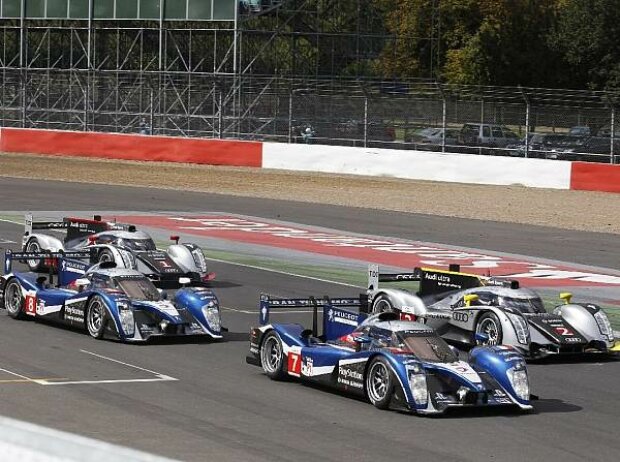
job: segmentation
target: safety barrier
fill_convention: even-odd
[[[262,142],[230,141],[205,139],[118,134],[27,129],[2,128],[0,134],[0,152],[44,154],[51,155],[146,161],[157,161],[236,166],[262,167]]]
[[[620,165],[612,165],[578,162],[566,162],[553,160],[487,156],[419,151],[359,148],[336,146],[272,143],[118,134],[27,129],[3,128],[0,132],[0,152],[44,154],[49,155],[147,161],[156,161],[267,168],[300,171],[392,177],[409,179],[476,184],[511,185],[544,188],[620,192]]]

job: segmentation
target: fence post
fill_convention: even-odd
[[[218,134],[218,138],[221,139],[223,138],[223,102],[222,91],[220,91],[219,96],[219,106],[218,121],[219,127]]]
[[[293,95],[292,91],[289,95],[289,101],[288,122],[288,143],[291,144],[292,142],[292,134],[293,126],[292,128],[293,112]]]
[[[445,96],[442,91],[442,153],[446,152],[445,151],[446,138],[447,120],[447,102]]]
[[[612,105],[611,109],[611,113],[610,136],[610,163],[613,164],[615,163],[614,147],[615,131],[615,105]]]
[[[368,144],[368,98],[366,95],[364,98],[364,145],[363,143],[364,148],[366,148]]]
[[[529,141],[530,119],[530,104],[528,99],[526,97],[526,114],[525,121],[526,125],[525,130],[525,158],[529,158]]]
[[[153,135],[154,131],[155,112],[154,103],[154,91],[152,87],[150,90],[150,115],[149,128],[150,126],[149,133],[151,135]]]

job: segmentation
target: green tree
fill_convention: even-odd
[[[620,89],[620,50],[618,46],[620,42],[620,0],[562,0],[557,25],[552,36],[551,42],[554,49],[561,53],[570,67],[569,71],[570,77],[569,86],[580,88],[588,87],[592,89]]]

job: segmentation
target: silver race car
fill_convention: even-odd
[[[539,358],[555,354],[613,353],[620,350],[620,342],[616,342],[612,328],[606,313],[596,304],[586,303],[571,303],[571,293],[561,293],[560,297],[565,303],[555,307],[551,313],[547,312],[539,295],[531,289],[521,288],[518,281],[470,274],[460,272],[458,265],[452,265],[448,271],[424,268],[415,268],[413,273],[381,274],[377,265],[369,265],[368,296],[373,312],[394,311],[400,313],[401,318],[415,320],[420,318],[433,328],[446,340],[467,345],[510,345],[529,358]],[[399,282],[420,281],[419,290],[415,293],[404,289],[379,287],[379,282]]]
[[[87,249],[91,251],[91,264],[103,262],[114,262],[118,268],[134,269],[144,274],[157,286],[167,288],[177,285],[180,277],[189,277],[193,285],[204,283],[214,278],[214,273],[209,273],[203,251],[198,245],[190,243],[179,243],[179,236],[170,236],[174,243],[164,250],[158,249],[151,236],[132,225],[103,221],[101,216],[96,215],[91,219],[71,217],[66,217],[59,221],[34,221],[31,213],[25,216],[25,230],[22,242],[23,251],[33,253],[83,250]],[[31,271],[42,271],[48,269],[55,264],[54,259],[44,260],[31,259],[25,261]],[[39,232],[43,230],[65,234],[55,235]]]

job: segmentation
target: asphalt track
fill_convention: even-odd
[[[445,418],[423,418],[392,412],[378,411],[367,403],[294,383],[272,383],[257,369],[245,364],[248,328],[256,321],[255,306],[259,291],[299,296],[314,293],[343,294],[343,287],[221,263],[212,265],[218,276],[216,288],[226,310],[223,315],[230,332],[225,342],[170,342],[140,346],[93,340],[81,332],[55,328],[39,323],[13,321],[4,314],[0,315],[0,414],[184,460],[310,461],[323,460],[503,460],[509,461],[618,459],[620,444],[616,430],[620,407],[620,362],[555,363],[529,366],[533,392],[540,396],[531,415],[478,412],[459,413]],[[182,192],[21,180],[0,179],[0,196],[5,210],[132,210],[223,211],[328,227],[347,231],[408,238],[529,255],[615,269],[620,255],[620,240],[615,236],[477,221]],[[22,229],[10,223],[0,222],[0,238],[18,241]],[[302,320],[305,315],[281,314],[277,320]]]

